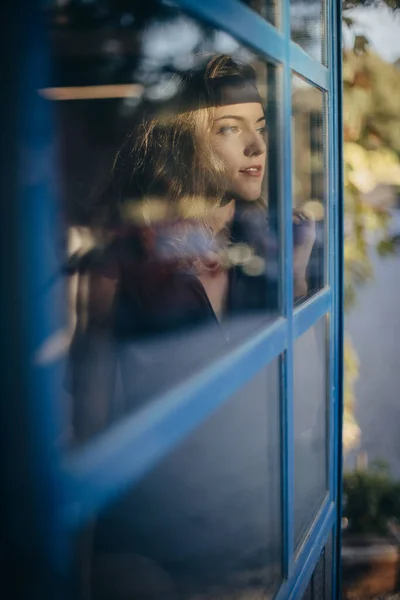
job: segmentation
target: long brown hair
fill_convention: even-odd
[[[195,253],[199,252],[198,242],[200,232],[204,240],[204,250],[209,247],[213,235],[205,217],[209,212],[223,203],[228,189],[227,167],[213,151],[210,141],[214,101],[214,81],[223,82],[233,77],[256,83],[255,71],[250,65],[238,63],[227,55],[215,55],[208,59],[203,67],[182,76],[176,74],[173,79],[178,92],[171,101],[160,106],[145,107],[143,115],[130,132],[115,157],[109,178],[100,199],[104,212],[98,211],[115,225],[121,221],[128,220],[152,226],[167,222],[173,253],[182,259],[188,253],[193,256],[192,241],[196,232],[197,245]]]

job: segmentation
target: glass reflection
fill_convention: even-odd
[[[47,7],[52,60],[52,82],[38,93],[53,105],[57,126],[60,194],[65,221],[68,258],[61,267],[66,276],[71,344],[68,351],[66,386],[71,402],[73,444],[81,443],[133,410],[182,381],[278,314],[279,268],[278,222],[267,217],[278,214],[276,193],[269,199],[270,178],[266,169],[269,152],[266,115],[271,116],[275,92],[273,70],[226,33],[207,27],[172,7],[153,3],[68,2]]]
[[[327,369],[327,322],[324,316],[311,328],[296,340],[294,348],[294,436],[295,440],[294,467],[295,478],[294,493],[295,510],[294,515],[295,547],[299,547],[313,518],[319,510],[327,490],[327,382],[328,378]]]
[[[273,25],[278,26],[279,24],[279,3],[275,0],[242,0],[243,3],[247,5],[253,10],[259,14]]]
[[[164,99],[161,107],[145,106],[125,141],[117,152],[109,178],[96,197],[97,240],[93,240],[94,247],[79,258],[78,297],[82,284],[87,286],[87,294],[82,311],[77,310],[78,320],[70,354],[74,397],[79,399],[75,414],[83,411],[90,397],[96,402],[89,409],[95,413],[94,431],[98,430],[101,415],[109,421],[140,405],[147,399],[177,383],[200,365],[223,352],[227,344],[254,326],[246,315],[277,312],[277,282],[267,273],[274,260],[266,260],[277,251],[273,237],[269,236],[265,201],[262,197],[266,160],[265,117],[253,67],[240,64],[227,55],[219,55],[207,60],[201,68],[171,82],[176,89],[172,106]],[[106,418],[101,403],[114,394],[119,395]],[[114,388],[118,369],[125,399]],[[76,431],[85,418],[78,417],[75,427]],[[77,437],[88,435],[86,425]],[[101,393],[95,392],[101,380]]]
[[[77,1],[47,6],[52,65],[51,85],[38,91],[52,106],[56,124],[59,193],[66,231],[67,257],[60,268],[65,277],[69,316],[66,388],[70,403],[72,444],[80,444],[185,379],[279,316],[280,274],[279,206],[280,138],[276,118],[279,96],[274,67],[261,60],[228,35],[192,19],[168,4],[127,2],[120,4],[100,0],[90,3]],[[309,251],[300,252],[304,239],[298,235],[295,250],[295,295],[302,295]]]
[[[307,53],[320,62],[326,64],[325,22],[325,16],[326,0],[290,0],[291,34],[292,40],[301,46]]]
[[[324,287],[326,280],[325,254],[326,250],[326,179],[327,175],[325,154],[326,150],[326,129],[324,99],[323,93],[297,76],[293,76],[292,103],[293,177],[294,228],[293,232],[294,254],[294,275],[295,301],[296,305]]]
[[[231,398],[183,443],[116,503],[100,515],[87,534],[86,566],[91,575],[86,584],[91,591],[93,600],[151,599],[208,600],[235,598],[269,600],[278,588],[282,578],[281,489],[280,467],[281,459],[280,426],[279,367],[277,360],[258,374]]]

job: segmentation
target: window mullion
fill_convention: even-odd
[[[282,403],[283,463],[283,492],[284,574],[288,578],[292,575],[294,550],[294,439],[293,406],[293,262],[292,197],[292,154],[291,139],[292,103],[292,77],[290,65],[290,47],[291,39],[290,16],[290,0],[283,0],[282,7],[283,30],[285,41],[285,58],[283,66],[283,100],[282,107],[283,155],[283,186],[282,219],[283,259],[282,263],[283,279],[283,311],[287,318],[288,336],[288,343],[284,359],[282,373]]]

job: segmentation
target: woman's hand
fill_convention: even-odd
[[[294,298],[300,298],[307,295],[308,289],[306,274],[307,269],[313,247],[315,241],[316,233],[315,222],[313,216],[309,213],[299,210],[293,210],[293,276]]]

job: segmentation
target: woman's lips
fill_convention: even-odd
[[[260,165],[255,165],[240,170],[239,172],[244,175],[249,177],[253,177],[260,178],[262,175],[262,166]]]

